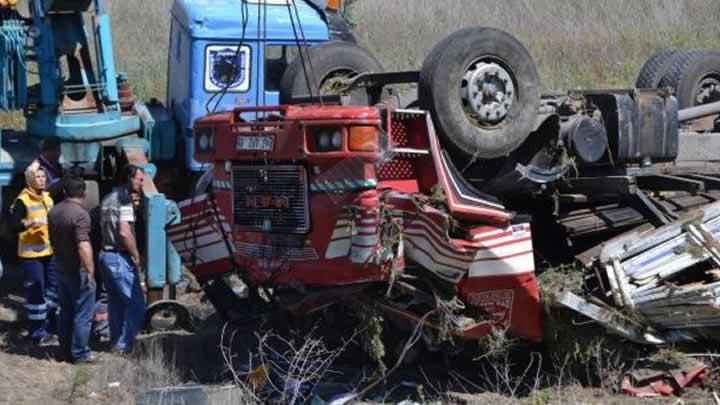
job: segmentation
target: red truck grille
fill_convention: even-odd
[[[307,182],[306,172],[304,166],[288,165],[264,165],[262,166],[238,166],[233,169],[233,212],[235,225],[245,228],[250,231],[259,231],[275,233],[307,233],[309,229]]]

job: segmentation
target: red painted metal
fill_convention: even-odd
[[[194,273],[200,281],[210,280],[236,265],[255,283],[278,287],[303,287],[327,292],[324,300],[314,295],[295,308],[316,308],[344,297],[337,288],[382,284],[389,279],[391,269],[403,272],[405,262],[411,262],[457,288],[461,300],[487,314],[485,318],[451,332],[469,339],[479,338],[494,328],[508,329],[514,335],[537,341],[542,338],[539,290],[535,276],[530,224],[512,224],[513,214],[497,203],[462,194],[443,159],[430,117],[426,114],[387,113],[381,121],[381,111],[371,107],[315,106],[281,106],[241,109],[207,116],[196,121],[196,127],[212,127],[215,149],[204,155],[196,154],[197,160],[215,163],[213,196],[203,195],[180,204],[184,223],[170,228],[169,235],[185,260],[194,265]],[[277,195],[257,195],[251,190],[233,189],[232,168],[250,165],[292,164],[304,166],[308,184],[307,207],[311,225],[306,233],[287,235],[246,229],[234,223],[234,215],[242,215],[243,210],[284,209],[293,204],[279,190]],[[388,135],[386,152],[350,152],[347,147],[347,128],[353,125],[374,125]],[[344,139],[339,151],[321,152],[308,146],[312,126],[335,126],[343,128]],[[235,148],[238,134],[274,136],[274,149],[268,152],[240,151]],[[402,257],[382,256],[389,221],[400,228],[404,248]],[[417,321],[422,316],[384,302],[382,306],[390,316]],[[440,207],[428,197],[440,190],[447,199]],[[251,122],[241,120],[240,114],[255,112],[263,119]]]

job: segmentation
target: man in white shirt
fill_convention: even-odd
[[[139,273],[141,260],[135,236],[135,212],[132,195],[140,195],[145,174],[141,167],[130,165],[125,169],[122,183],[103,199],[101,206],[100,230],[102,239],[99,261],[104,283],[108,293],[110,336],[113,351],[124,353],[131,351],[136,336],[144,321],[145,307],[144,295],[140,284]]]

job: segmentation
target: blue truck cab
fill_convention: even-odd
[[[210,112],[262,105],[277,105],[279,101],[279,83],[285,68],[297,54],[298,43],[314,44],[326,41],[330,38],[324,1],[286,0],[177,0],[173,3],[168,53],[167,104],[182,139],[179,146],[183,152],[186,168],[193,171],[202,170],[201,164],[193,159],[192,129],[194,120]]]

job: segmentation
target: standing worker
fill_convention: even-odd
[[[46,190],[46,173],[37,162],[33,162],[25,171],[26,186],[20,193],[11,207],[11,220],[12,226],[18,234],[18,254],[20,266],[23,270],[23,284],[25,295],[25,307],[30,326],[29,335],[34,344],[46,343],[51,332],[56,327],[57,299],[57,277],[48,227],[48,214],[53,206],[53,201]]]
[[[45,172],[47,176],[47,183],[46,188],[55,202],[57,202],[61,199],[62,189],[61,179],[63,175],[63,171],[59,161],[61,153],[61,142],[59,138],[55,137],[49,137],[44,139],[41,145],[41,153],[33,163],[37,163]]]
[[[85,194],[85,181],[78,177],[68,177],[62,181],[65,199],[51,210],[49,220],[52,244],[56,252],[59,272],[60,288],[60,347],[67,360],[77,363],[92,363],[96,358],[90,353],[89,343],[95,298],[94,263],[92,246],[90,240],[91,222],[89,214],[83,205]]]
[[[128,165],[123,172],[122,183],[103,199],[101,206],[100,230],[102,241],[102,249],[99,255],[99,261],[109,300],[109,318],[111,343],[113,351],[125,353],[131,351],[136,335],[144,322],[145,306],[143,291],[140,284],[139,271],[141,267],[141,259],[136,240],[134,227],[135,221],[135,210],[132,196],[141,193],[145,173],[139,166]]]

